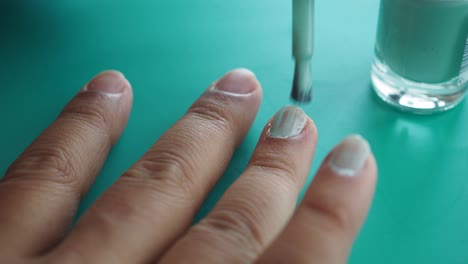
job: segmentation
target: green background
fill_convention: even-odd
[[[177,120],[211,82],[232,68],[247,67],[254,71],[264,87],[264,100],[252,130],[236,154],[228,170],[206,202],[199,215],[203,216],[244,168],[265,123],[280,107],[288,103],[293,73],[293,62],[291,56],[291,1],[241,0],[232,1],[212,0],[187,1],[138,0],[132,1],[102,0],[56,0],[44,1],[8,0],[0,2],[0,174],[42,130],[50,124],[64,105],[90,77],[103,70],[111,68],[121,70],[133,84],[135,97],[133,111],[127,128],[120,141],[113,150],[101,174],[80,207],[80,214],[127,168],[137,160],[160,135]],[[378,0],[324,0],[316,3],[316,54],[314,58],[315,100],[305,111],[316,121],[320,135],[314,172],[326,153],[348,133],[360,133],[369,139],[379,164],[379,183],[371,212],[353,250],[350,263],[468,263],[468,131],[468,109],[465,102],[452,111],[440,115],[419,117],[400,113],[379,102],[371,89],[369,78],[377,22]]]

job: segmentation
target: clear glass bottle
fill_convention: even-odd
[[[381,99],[399,109],[421,114],[429,114],[443,111],[453,108],[464,98],[468,85],[468,0],[381,0],[377,37],[375,49],[375,61],[372,68],[372,82],[375,90]]]

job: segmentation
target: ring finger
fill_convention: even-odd
[[[243,140],[255,117],[261,100],[261,88],[254,75],[248,70],[237,70],[227,74],[206,91],[190,109],[186,115],[162,136],[148,152],[109,189],[83,217],[69,237],[64,242],[50,257],[61,263],[73,262],[78,258],[81,263],[145,263],[161,254],[176,238],[180,236],[191,223],[197,209],[211,188],[224,171],[236,146]]]

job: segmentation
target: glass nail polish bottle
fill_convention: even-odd
[[[381,99],[399,109],[421,114],[429,114],[443,111],[453,108],[464,98],[468,85],[468,0],[381,0],[379,19],[375,49],[375,61],[372,68],[372,82],[375,90]]]

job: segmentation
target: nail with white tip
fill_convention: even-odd
[[[345,138],[336,148],[332,154],[331,158],[329,162],[329,167],[337,174],[343,176],[351,177],[355,176],[359,174],[363,168],[367,160],[371,153],[370,147],[368,142],[361,136],[357,135],[352,135]]]

